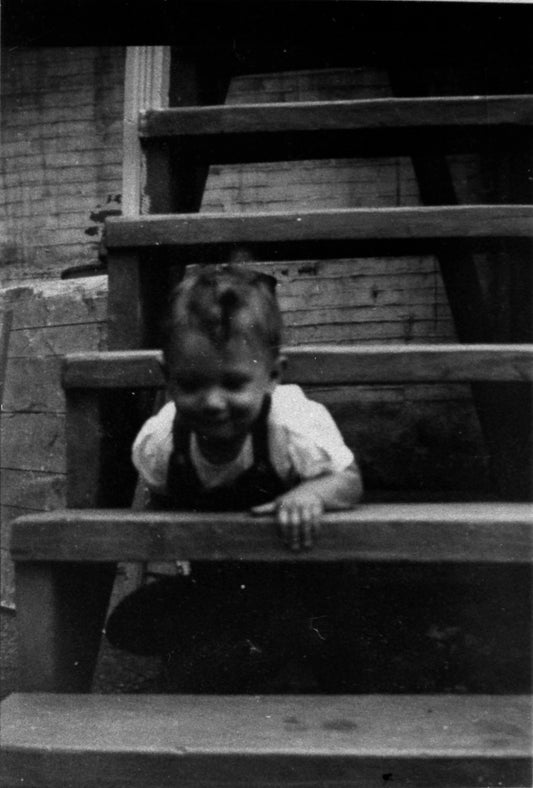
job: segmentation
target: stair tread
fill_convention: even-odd
[[[484,785],[526,785],[530,772],[531,711],[529,698],[522,696],[445,695],[277,696],[78,695],[22,694],[10,696],[2,705],[3,786],[14,778],[42,786],[129,785],[174,786],[182,779],[186,785],[322,785],[326,779],[340,786],[381,784],[387,775],[413,785],[479,786]]]
[[[156,246],[203,247],[211,245],[242,243],[255,244],[303,243],[312,241],[341,242],[383,239],[396,240],[428,239],[458,237],[467,238],[506,237],[530,237],[533,233],[533,205],[506,205],[427,206],[384,208],[349,208],[291,211],[223,213],[208,212],[200,213],[143,215],[135,218],[117,217],[109,218],[106,223],[105,243],[108,248],[145,247]]]
[[[283,382],[320,385],[420,383],[489,381],[533,381],[533,345],[508,344],[496,345],[409,345],[320,345],[283,348],[283,355],[288,359]],[[71,353],[64,358],[62,382],[65,388],[100,388],[163,387],[165,383],[160,364],[163,355],[158,350]]]
[[[17,747],[114,750],[122,748],[166,751],[186,747],[188,752],[210,750],[222,752],[307,753],[311,748],[316,753],[344,752],[354,754],[452,754],[527,755],[530,745],[527,716],[531,700],[526,696],[447,695],[243,696],[129,695],[119,694],[105,695],[29,693],[11,695],[2,707],[2,743],[4,747],[16,742]],[[502,720],[501,744],[494,744],[487,729],[489,720],[503,713],[507,714],[505,726]],[[146,726],[145,713],[150,715],[150,726]]]
[[[70,509],[24,515],[13,522],[11,528],[11,553],[15,561],[207,560],[324,561],[352,560],[432,562],[446,561],[467,562],[524,563],[532,560],[533,536],[533,503],[462,503],[367,503],[354,510],[325,514],[319,542],[314,550],[295,554],[285,549],[279,542],[273,517],[255,517],[245,513],[137,512],[126,509]]]
[[[140,115],[139,126],[140,136],[144,138],[230,135],[235,134],[290,132],[310,132],[386,128],[390,129],[443,126],[458,126],[533,125],[533,95],[492,95],[488,96],[459,96],[317,101],[258,103],[179,107],[146,111]]]

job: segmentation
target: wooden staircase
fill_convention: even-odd
[[[67,398],[68,510],[21,517],[12,527],[11,550],[15,562],[21,657],[21,691],[2,703],[0,786],[70,786],[379,786],[387,782],[417,786],[531,786],[531,708],[527,697],[494,695],[214,696],[90,695],[92,677],[116,566],[119,561],[197,560],[340,561],[484,564],[522,564],[532,562],[533,508],[523,496],[496,503],[364,504],[355,511],[327,515],[323,537],[317,550],[296,556],[279,547],[272,518],[136,511],[126,508],[136,480],[108,472],[125,464],[132,437],[163,382],[156,345],[161,298],[175,272],[190,262],[218,260],[237,244],[250,245],[259,258],[302,259],[307,255],[331,257],[344,253],[373,254],[383,245],[399,250],[430,249],[444,241],[490,245],[495,238],[525,239],[533,232],[533,205],[449,205],[383,209],[355,209],[239,214],[198,214],[208,162],[246,161],[343,155],[374,136],[373,147],[389,152],[420,130],[445,134],[460,129],[532,126],[533,96],[446,97],[227,106],[154,107],[144,98],[137,102],[139,122],[128,142],[134,162],[136,145],[143,143],[152,215],[139,215],[139,185],[130,184],[123,217],[108,221],[105,240],[108,253],[110,352],[78,354],[64,359],[63,380]],[[356,346],[288,348],[287,380],[309,386],[457,382],[530,386],[533,378],[533,345],[478,343],[454,345]],[[205,72],[190,67],[186,102],[198,104],[206,93]],[[226,78],[208,79],[210,101],[223,101]],[[163,85],[165,55],[151,68]]]

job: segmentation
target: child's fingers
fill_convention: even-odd
[[[300,504],[292,507],[280,507],[278,510],[278,520],[280,529],[280,533],[285,544],[288,548],[294,551],[298,551],[302,549],[308,549],[312,547],[318,530],[321,511],[321,507],[313,504]]]
[[[298,550],[300,546],[300,524],[301,520],[298,506],[291,506],[283,504],[278,507],[277,514],[278,524],[281,537],[286,546],[293,550]]]
[[[265,504],[253,507],[250,512],[255,515],[261,515],[274,514],[276,511],[278,506],[277,501],[274,500]]]
[[[301,538],[302,536],[302,544],[305,549],[309,549],[312,547],[320,529],[320,524],[322,512],[322,507],[318,504],[311,504],[308,508],[303,519]]]
[[[319,529],[319,525],[313,521],[308,521],[302,529],[302,546],[306,549],[311,549],[315,542],[318,535]]]

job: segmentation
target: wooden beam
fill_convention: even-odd
[[[100,645],[103,626],[115,573],[114,563],[85,564],[47,563],[29,562],[15,566],[17,620],[20,673],[19,688],[24,691],[44,691],[89,692]]]
[[[147,168],[138,133],[138,120],[140,111],[150,108],[160,109],[168,106],[169,88],[170,46],[135,46],[127,48],[125,73],[123,151],[122,215],[126,217],[136,217],[150,209],[146,191]],[[138,252],[132,251],[127,256],[113,250],[108,256],[109,289],[108,318],[109,323],[108,342],[110,347],[119,348],[139,347],[146,344],[149,331],[146,319],[146,298],[142,288],[142,262]],[[168,157],[164,150],[156,157],[159,173],[158,183],[160,192],[168,193],[171,186],[169,176]]]
[[[399,128],[478,126],[533,126],[533,95],[512,96],[483,96],[415,98],[392,98],[357,100],[243,104],[205,107],[185,107],[155,110],[151,109],[141,112],[139,120],[139,135],[145,139],[157,139],[173,137],[187,137],[296,132],[330,132],[338,130],[388,129],[392,132]]]
[[[520,385],[509,388],[484,384],[474,384],[472,392],[483,433],[490,452],[492,473],[495,487],[506,498],[529,499],[532,493],[532,457],[529,430],[525,425],[531,423],[531,389]],[[481,284],[478,265],[469,247],[452,237],[448,240],[440,240],[434,245],[459,341],[465,343],[499,341],[494,329],[494,318]],[[427,206],[454,206],[458,201],[449,165],[439,140],[423,148],[413,145],[410,152],[422,203]],[[431,71],[406,69],[405,63],[392,60],[388,69],[393,92],[405,96],[426,96],[430,89],[429,82]],[[525,193],[521,192],[509,202],[530,202]],[[505,143],[520,148],[524,146],[518,137]],[[522,156],[521,167],[524,172],[527,168],[530,156]],[[500,204],[506,201],[501,193],[495,195],[494,202]],[[446,85],[439,88],[446,93]]]
[[[371,787],[386,782],[452,788],[473,788],[481,785],[528,786],[531,774],[530,727],[530,700],[525,696],[448,695],[266,696],[85,695],[15,694],[2,703],[2,785],[33,784],[43,786],[74,785],[85,788],[92,785],[170,788],[178,785],[247,786],[296,786],[316,788],[326,785]]]
[[[122,202],[122,212],[124,216],[135,216],[140,214],[143,186],[142,152],[138,134],[138,121],[140,112],[149,109],[160,109],[168,106],[170,51],[169,46],[135,46],[127,47],[126,56],[124,98],[123,167]]]
[[[99,397],[92,390],[81,390],[68,391],[66,402],[66,411],[67,491],[67,506],[81,508],[102,505],[101,481],[101,467],[103,456],[104,437]]]
[[[529,236],[533,234],[533,205],[467,206],[307,210],[296,212],[254,212],[235,214],[214,213],[144,216],[137,219],[110,218],[106,226],[106,244],[108,248],[150,247],[164,245],[180,247],[207,246],[215,244],[267,243],[278,244],[286,242],[367,240],[374,239],[410,239],[465,238]]]
[[[129,510],[68,510],[22,516],[12,524],[11,552],[15,562],[150,560],[338,561],[342,560],[436,562],[444,561],[473,562],[526,563],[533,558],[533,509],[530,504],[512,503],[458,503],[452,504],[366,504],[353,511],[326,514],[320,540],[315,550],[296,554],[284,549],[277,535],[275,523],[272,517],[255,518],[245,513],[224,514],[165,512],[133,512]]]
[[[123,216],[130,218],[148,214],[195,211],[200,205],[209,166],[189,155],[179,156],[162,141],[150,146],[141,146],[138,128],[139,115],[144,110],[164,110],[170,102],[199,101],[205,89],[210,100],[223,100],[230,76],[193,60],[186,62],[179,55],[179,48],[173,48],[166,46],[128,47],[126,60],[123,183]],[[133,249],[127,257],[118,250],[109,249],[108,254],[109,288],[109,346],[115,348],[146,347],[158,339],[161,304],[168,290],[168,266],[164,264],[153,265],[154,260]],[[206,89],[216,83],[221,95]]]
[[[411,346],[365,346],[360,348],[319,346],[287,349],[287,377],[289,381],[310,385],[332,384],[341,385],[415,383],[470,382],[478,380],[500,380],[533,381],[533,345],[525,345]]]
[[[170,92],[171,113],[201,111],[204,104],[222,105],[226,98],[231,76],[231,40],[222,43],[222,38],[219,42],[221,47],[213,50],[207,55],[205,51],[200,52],[190,47],[177,46],[172,48]],[[197,157],[194,150],[173,150],[169,160],[169,176],[172,182],[172,193],[166,208],[161,201],[152,208],[152,213],[172,212],[197,212],[200,208],[211,161],[201,157]],[[161,144],[160,140],[155,144],[145,146],[149,162]],[[156,190],[154,172],[152,192]]]
[[[145,346],[148,330],[146,325],[143,293],[142,288],[142,266],[140,254],[134,250],[113,250],[108,261],[108,278],[109,284],[108,307],[108,344],[109,348],[125,349]]]
[[[496,381],[533,381],[533,345],[406,345],[340,346],[318,345],[299,348],[285,348],[282,354],[288,359],[283,381],[319,385],[424,383],[439,382],[453,383],[489,380]],[[161,367],[162,355],[160,351],[95,352],[69,354],[64,358],[62,380],[66,389],[144,388],[162,388],[165,384]]]
[[[129,505],[135,481],[134,470],[129,457],[131,444],[145,417],[139,415],[139,392],[106,390],[100,391],[86,387],[67,390],[67,407],[66,430],[67,452],[67,505],[74,508]]]

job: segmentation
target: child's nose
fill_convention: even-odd
[[[212,387],[205,390],[203,400],[203,406],[206,411],[213,412],[222,411],[225,407],[225,402],[222,390],[217,387]]]

